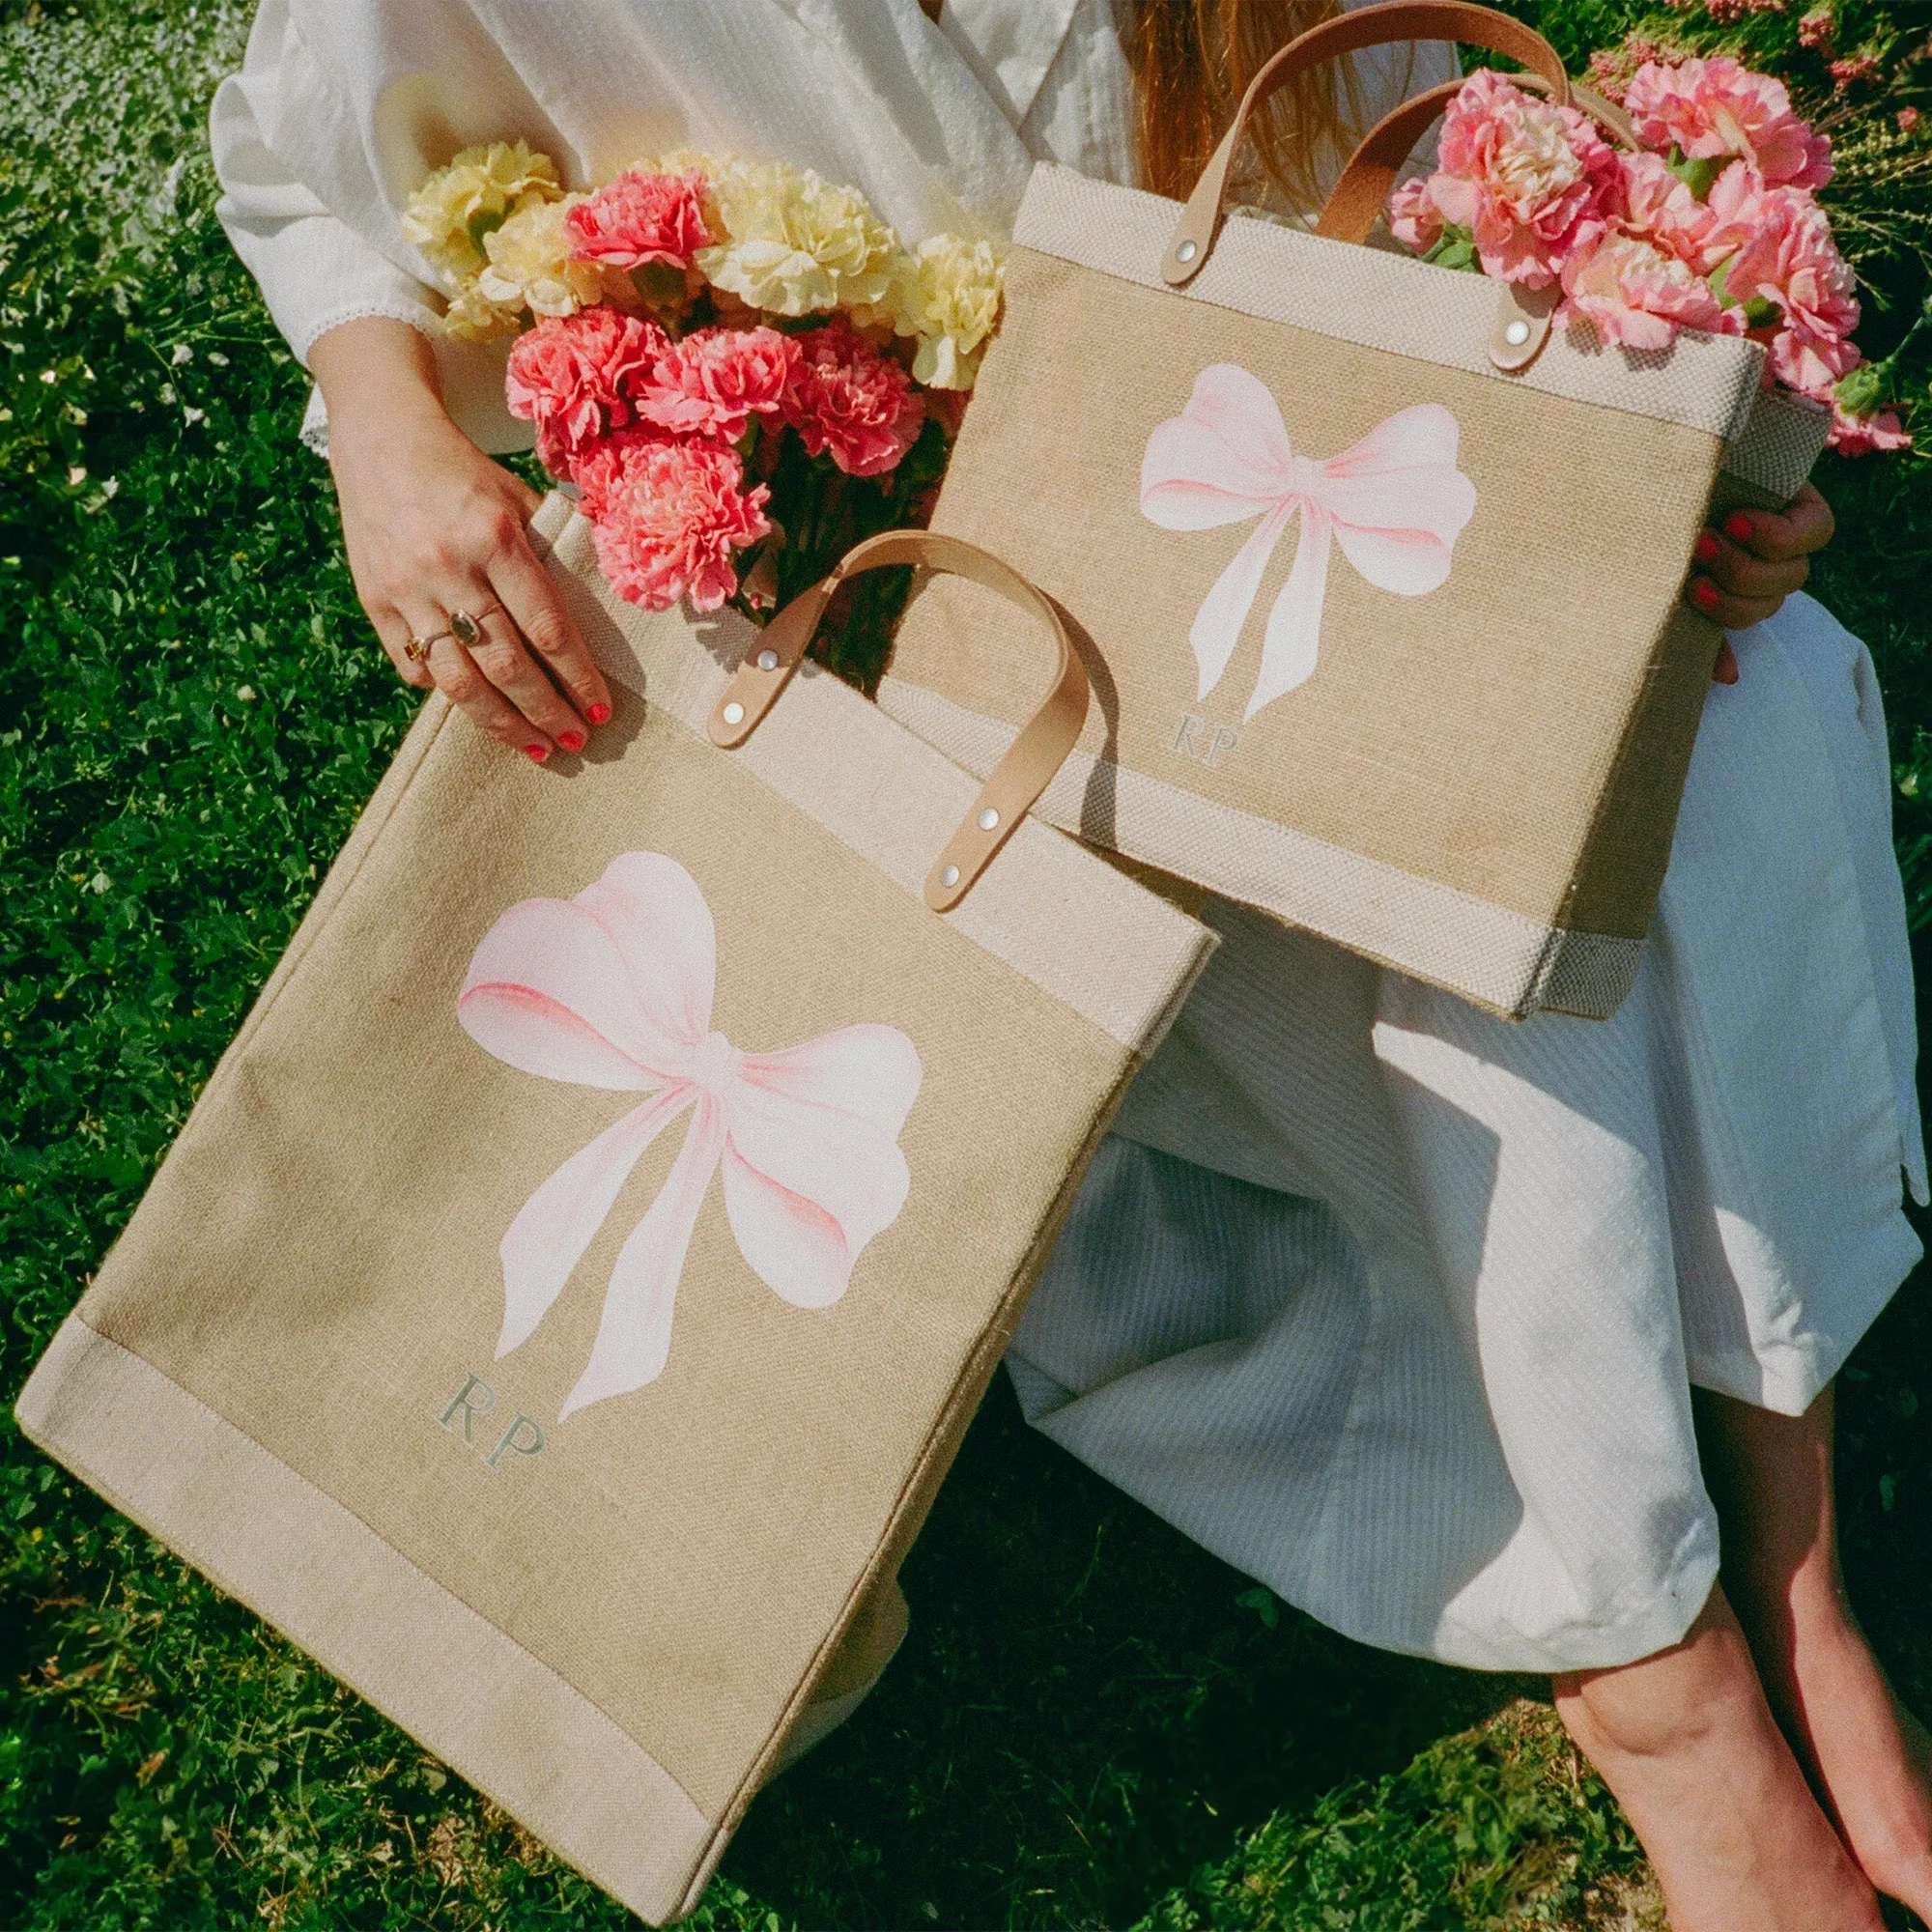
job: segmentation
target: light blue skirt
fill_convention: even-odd
[[[1901,1175],[1926,1200],[1904,899],[1890,845],[1889,768],[1879,690],[1864,647],[1810,598],[1796,596],[1769,622],[1735,637],[1741,682],[1710,692],[1656,923],[1634,989],[1607,1023],[1548,1013],[1517,1026],[1235,905],[1209,906],[1224,947],[1103,1145],[1007,1359],[1029,1419],[1111,1481],[1287,1600],[1359,1640],[1477,1667],[1543,1671],[1623,1663],[1679,1639],[1718,1574],[1718,1524],[1700,1477],[1689,1398],[1692,1383],[1791,1414],[1808,1407],[1921,1253],[1901,1209]]]

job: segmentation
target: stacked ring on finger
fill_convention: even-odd
[[[419,664],[425,662],[432,646],[445,637],[452,638],[465,647],[473,646],[482,637],[481,619],[462,610],[447,611],[447,628],[422,639],[412,633],[404,647],[404,654],[411,662]],[[484,616],[500,610],[500,606],[494,604],[485,607]]]

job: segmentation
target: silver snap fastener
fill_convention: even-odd
[[[778,668],[779,655],[773,650],[768,648],[760,651],[756,659],[757,668],[761,670],[768,672]]]
[[[742,703],[734,700],[725,704],[723,708],[721,716],[725,724],[734,725],[742,722],[745,716],[745,708]]]
[[[1000,822],[1000,814],[996,809],[987,806],[979,812],[977,821],[980,829],[983,831],[990,831],[996,828]]]
[[[1506,343],[1514,347],[1519,347],[1527,342],[1531,333],[1530,323],[1518,318],[1509,323],[1503,330],[1503,337]]]
[[[958,883],[960,875],[958,866],[950,864],[940,871],[940,882],[943,888],[951,889]]]
[[[1198,253],[1198,244],[1192,238],[1181,242],[1176,249],[1176,259],[1182,264],[1190,263]]]

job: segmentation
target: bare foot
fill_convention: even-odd
[[[1674,1932],[1883,1932],[1874,1891],[1819,1807],[1769,1708],[1745,1635],[1720,1589],[1717,1589],[1681,1644],[1620,1668],[1566,1674],[1555,1679],[1556,1706],[1568,1729],[1622,1804],[1653,1863]]]
[[[1839,1589],[1801,1576],[1773,1630],[1751,1632],[1770,1699],[1835,1817],[1846,1843],[1874,1886],[1932,1923],[1932,1736],[1896,1699]]]

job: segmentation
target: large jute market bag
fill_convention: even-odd
[[[1205,964],[1211,934],[1024,810],[1012,770],[985,789],[831,676],[759,673],[760,633],[617,604],[593,565],[587,523],[554,496],[533,526],[617,701],[606,757],[541,770],[489,743],[433,696],[127,1230],[29,1380],[16,1411],[28,1435],[349,1684],[624,1903],[655,1922],[689,1912],[759,1783],[864,1691],[905,1628],[895,1577],[1117,1099]],[[877,538],[847,569],[916,558],[972,571],[1009,595],[1001,631],[1021,660],[1062,659],[1040,728],[1022,750],[1038,779],[1079,729],[1086,684],[1046,604],[990,558],[916,532]]]
[[[1570,93],[1554,51],[1508,16],[1469,5],[1369,6],[1317,26],[1264,67],[1187,206],[1042,164],[1031,178],[1007,271],[1005,321],[986,355],[941,494],[933,527],[994,549],[1062,603],[1088,635],[1097,701],[1082,741],[1039,809],[1089,839],[1257,906],[1513,1017],[1544,1006],[1601,1018],[1631,985],[1668,856],[1678,800],[1720,634],[1680,600],[1693,542],[1711,504],[1787,502],[1822,447],[1829,412],[1759,392],[1764,351],[1752,341],[1685,329],[1668,352],[1631,353],[1548,325],[1552,302],[1367,242],[1398,169],[1452,89],[1406,103],[1368,135],[1313,231],[1223,214],[1228,176],[1246,120],[1275,86],[1322,60],[1378,43],[1456,38],[1520,59],[1555,99]],[[1026,704],[976,586],[937,578],[915,594],[879,696],[884,708],[975,771],[999,757]]]

